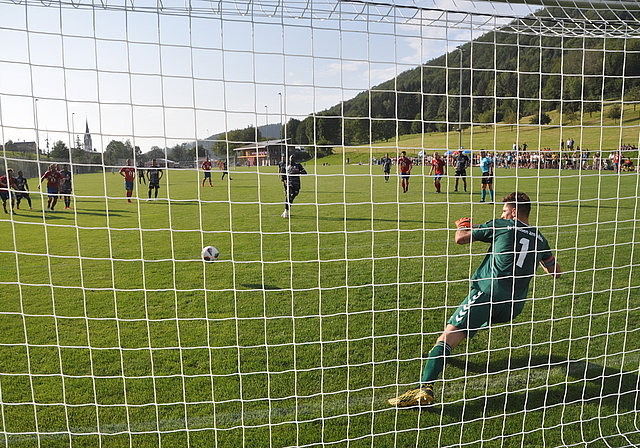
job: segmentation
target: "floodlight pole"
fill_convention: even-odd
[[[35,98],[34,105],[35,118],[36,142],[36,158],[39,162],[40,157],[39,138],[39,132],[38,111],[38,98]]]
[[[72,113],[72,144],[69,146],[73,149],[75,149],[75,122],[74,117],[75,113]]]
[[[461,45],[458,48],[460,56],[460,65],[459,70],[460,74],[459,79],[459,98],[460,96],[459,105],[459,117],[458,128],[457,130],[459,134],[459,144],[458,146],[459,150],[462,150],[462,98],[463,100],[462,93],[462,84],[463,78],[462,74],[463,56],[463,49]]]

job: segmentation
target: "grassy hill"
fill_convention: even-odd
[[[462,144],[464,148],[476,150],[485,149],[493,151],[510,151],[514,142],[527,143],[529,150],[548,148],[558,150],[562,139],[567,140],[572,137],[581,149],[593,152],[598,151],[607,154],[623,144],[638,146],[640,127],[640,109],[632,105],[624,105],[621,121],[606,117],[611,106],[607,106],[600,112],[585,115],[582,120],[573,123],[566,121],[560,126],[560,113],[556,110],[548,113],[552,120],[551,124],[543,126],[530,124],[531,116],[524,117],[516,124],[498,123],[491,126],[476,126],[462,131]],[[440,148],[457,149],[460,140],[456,131],[419,134],[403,135],[396,141],[378,142],[370,146],[356,146],[334,147],[334,155],[321,159],[324,162],[334,164],[343,163],[343,158],[349,158],[349,163],[367,162],[371,156],[380,157],[386,152],[393,154],[397,151],[405,150],[410,154],[416,155],[422,149],[435,149]],[[631,157],[637,157],[637,153],[633,152]]]

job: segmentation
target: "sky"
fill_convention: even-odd
[[[404,7],[374,6],[354,2],[322,1],[209,1],[165,0],[160,3],[143,0],[70,0],[45,2],[0,0],[0,142],[37,140],[42,150],[60,140],[70,146],[74,135],[82,135],[88,122],[95,150],[102,150],[111,140],[130,141],[146,153],[152,146],[167,147],[204,138],[227,130],[284,122],[323,110],[447,52],[509,20],[503,19],[486,24],[486,12],[521,17],[533,11],[530,6],[482,1],[434,0],[399,1],[394,4]]]

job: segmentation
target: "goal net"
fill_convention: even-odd
[[[640,23],[634,2],[557,2],[550,6],[511,2],[454,2],[294,1],[0,0],[0,177],[5,213],[0,213],[0,446],[202,447],[555,446],[628,447],[639,445],[640,323],[638,248],[640,109]],[[515,190],[527,193],[533,203],[529,223],[543,233],[564,274],[556,279],[539,269],[531,280],[524,308],[518,316],[485,327],[453,349],[434,385],[434,404],[401,409],[387,402],[418,385],[428,356],[446,323],[469,292],[471,277],[492,247],[485,243],[455,244],[456,220],[467,216],[477,226],[503,215],[502,198]],[[203,262],[201,249],[213,245],[221,254],[216,262]],[[409,177],[400,173],[402,151],[414,163]]]

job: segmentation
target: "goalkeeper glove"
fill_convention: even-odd
[[[466,217],[460,219],[455,222],[457,229],[471,229],[472,225],[471,224],[471,218]]]

